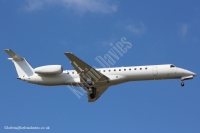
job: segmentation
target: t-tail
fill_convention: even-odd
[[[18,74],[18,78],[21,79],[22,77],[26,77],[26,76],[28,77],[34,75],[34,71],[30,64],[26,61],[26,59],[13,52],[13,51],[9,49],[5,49],[4,51],[12,58],[7,58],[10,60],[14,63],[16,70]]]

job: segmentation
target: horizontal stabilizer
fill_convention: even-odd
[[[19,79],[20,78],[26,76],[32,76],[34,74],[34,70],[33,69],[30,65],[26,60],[26,59],[20,56],[11,50],[9,49],[5,49],[4,51],[12,58],[7,58],[13,62],[17,71]]]
[[[11,50],[10,49],[6,49],[4,50],[12,59],[13,57],[13,60],[17,61],[21,61],[25,59],[15,53]]]

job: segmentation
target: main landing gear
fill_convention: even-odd
[[[92,92],[90,94],[90,98],[93,99],[95,98],[96,94],[96,88],[92,87],[88,89],[90,90],[88,91]]]
[[[181,84],[181,86],[184,86],[184,81],[182,81]]]

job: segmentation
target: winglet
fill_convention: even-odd
[[[21,61],[25,59],[24,58],[15,53],[10,49],[5,49],[4,51],[12,58],[17,61]]]

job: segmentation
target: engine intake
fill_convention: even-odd
[[[63,69],[61,65],[46,65],[48,66],[43,66],[35,68],[34,71],[35,73],[43,75],[57,75],[62,73],[63,71]]]

